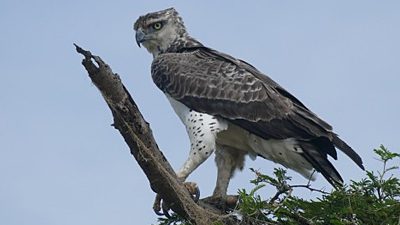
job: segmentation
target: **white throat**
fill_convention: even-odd
[[[143,45],[153,56],[154,58],[160,54],[167,51],[171,46],[174,43],[180,38],[174,28],[170,27],[165,27],[162,33],[158,34],[158,37],[152,40],[146,41]]]

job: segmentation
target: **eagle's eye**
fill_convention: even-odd
[[[160,30],[162,27],[162,23],[160,22],[156,22],[152,24],[152,28],[155,30]]]

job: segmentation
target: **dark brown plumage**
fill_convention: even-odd
[[[152,77],[156,85],[171,98],[192,110],[219,118],[265,140],[295,140],[294,151],[299,147],[298,153],[334,186],[341,185],[343,180],[340,175],[328,159],[328,155],[337,160],[337,153],[335,148],[339,149],[352,159],[360,168],[364,169],[362,161],[359,155],[333,132],[331,126],[317,116],[295,97],[267,76],[246,62],[207,47],[188,35],[181,19],[173,8],[140,17],[134,26],[140,37],[138,43],[143,42],[144,46],[153,54],[154,58],[151,69]],[[151,24],[158,21],[163,21],[165,27],[157,33],[139,24]],[[148,41],[141,37],[149,35]]]
[[[334,185],[342,182],[340,175],[327,159],[327,154],[337,159],[336,147],[349,156],[360,168],[364,169],[361,159],[358,154],[334,133],[331,126],[318,117],[308,109],[296,98],[268,77],[260,72],[248,63],[205,47],[181,48],[178,53],[166,53],[156,57],[152,65],[152,77],[157,86],[172,97],[194,110],[221,117],[265,139],[276,139],[295,138],[299,140],[304,150],[306,159]]]

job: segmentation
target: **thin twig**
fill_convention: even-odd
[[[319,192],[320,193],[324,194],[328,194],[330,193],[319,189],[312,188],[309,184],[305,185],[290,185],[291,188],[300,188],[298,187],[302,188],[306,188],[310,190],[311,191]]]

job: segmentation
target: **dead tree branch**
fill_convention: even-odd
[[[201,225],[207,225],[219,221],[226,224],[237,224],[233,218],[220,215],[211,207],[207,206],[202,203],[202,207],[195,203],[181,182],[176,179],[175,173],[170,165],[158,147],[148,123],[144,119],[137,106],[129,93],[122,83],[118,74],[112,72],[111,68],[99,57],[91,54],[91,52],[85,50],[76,45],[76,51],[84,56],[82,63],[92,81],[99,90],[107,103],[112,113],[114,120],[114,127],[121,133],[130,149],[130,151],[148,178],[152,190],[160,195],[165,201],[169,203],[172,210],[196,224]]]

